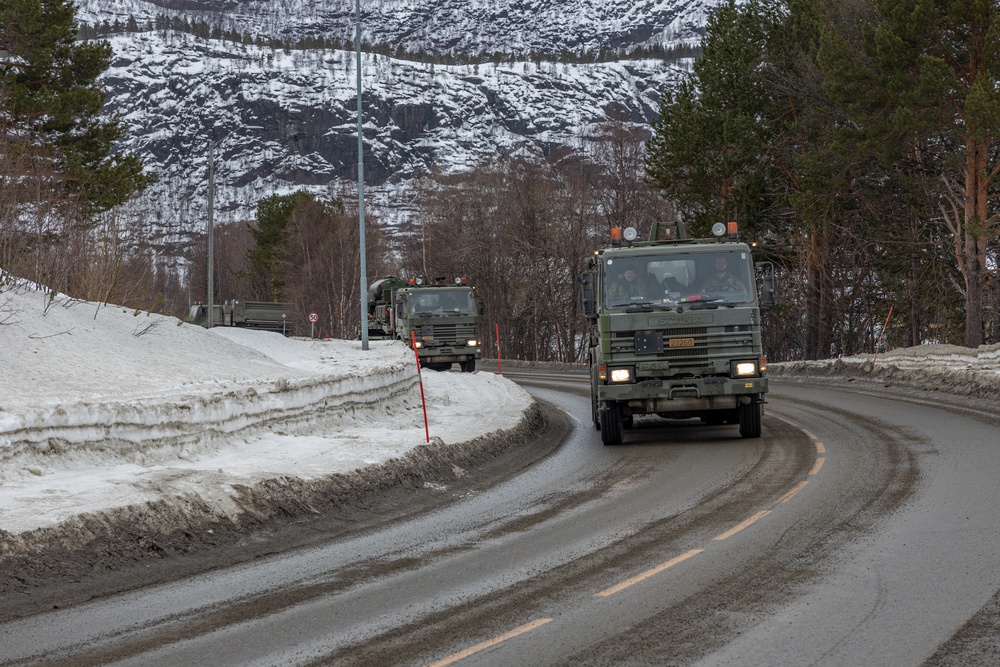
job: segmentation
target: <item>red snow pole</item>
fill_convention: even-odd
[[[411,342],[415,355],[416,363],[418,374],[418,382],[420,386],[420,390],[425,428],[425,442],[429,442],[429,429],[427,417],[426,404],[423,385],[422,384],[421,368],[419,359],[419,355],[416,344],[415,331],[411,331]]]
[[[890,308],[879,337],[875,347],[874,354],[871,364],[873,370],[877,359],[878,353],[879,348],[887,327],[889,320],[891,317],[893,308],[890,304]]]

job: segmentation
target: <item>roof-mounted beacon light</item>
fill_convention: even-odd
[[[727,230],[728,238],[732,240],[738,239],[738,226],[736,221],[729,221],[727,224]]]
[[[615,227],[611,229],[611,245],[616,246],[621,245],[622,237],[622,229],[619,227]]]

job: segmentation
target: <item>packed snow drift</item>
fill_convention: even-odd
[[[0,291],[0,534],[10,546],[22,547],[46,535],[63,539],[74,532],[93,532],[95,517],[106,525],[118,516],[163,513],[165,505],[178,515],[239,521],[242,514],[267,512],[262,493],[295,494],[298,488],[369,470],[423,452],[511,434],[538,417],[532,397],[514,383],[495,373],[418,372],[412,351],[399,342],[374,341],[363,351],[360,341],[288,339],[279,334],[227,327],[206,330],[171,317],[59,296],[8,278]],[[426,398],[427,427],[421,402],[421,377]]]

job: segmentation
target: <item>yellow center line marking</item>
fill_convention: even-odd
[[[817,454],[825,454],[826,451],[824,445],[820,442],[816,442],[816,446]]]
[[[789,419],[775,415],[770,415],[775,418],[797,429],[802,430],[797,423]]]
[[[442,667],[449,665],[506,641],[533,630],[554,620],[550,618],[541,618],[533,621],[492,639],[427,665],[426,667]]]
[[[757,513],[725,532],[713,538],[713,540],[718,541],[724,540],[745,529],[762,518],[771,513],[770,508]]]
[[[800,482],[777,501],[778,504],[784,503],[790,499],[795,495],[803,488],[808,484],[808,480],[804,480]]]
[[[813,434],[805,429],[800,429],[808,438],[814,441],[816,441],[819,439]]]
[[[608,597],[653,576],[702,552],[704,549],[693,549],[673,559],[633,577],[614,586],[608,588],[598,593],[594,594],[594,597]]]
[[[813,476],[817,474],[824,464],[825,458],[821,457],[816,459],[813,467],[808,474],[809,476]]]

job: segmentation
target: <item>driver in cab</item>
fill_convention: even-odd
[[[709,291],[716,292],[720,291],[741,292],[747,292],[746,287],[743,282],[732,273],[728,267],[728,261],[725,256],[721,255],[715,258],[714,263],[714,272],[707,276],[700,284],[699,291],[704,292]]]

